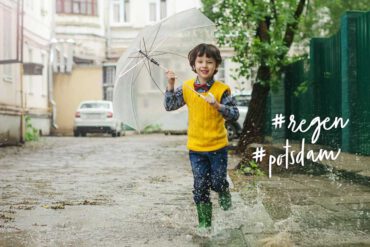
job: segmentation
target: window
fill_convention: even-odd
[[[110,109],[110,104],[108,103],[92,102],[90,103],[83,103],[80,107],[80,109],[89,109],[93,108],[100,109]]]
[[[108,87],[105,92],[105,97],[104,99],[106,100],[113,101],[113,91],[114,93],[113,87]]]
[[[47,95],[47,86],[46,88],[47,80],[47,72],[46,74],[47,66],[46,55],[43,53],[41,53],[41,63],[43,66],[42,76],[41,89],[41,94],[43,95]]]
[[[14,44],[12,41],[12,35],[5,35],[0,35],[0,37],[2,36],[3,42],[3,48],[2,46],[3,53],[1,54],[1,58],[5,60],[13,58],[12,57],[12,50],[14,46]],[[9,29],[12,27],[10,26],[9,25],[9,21],[12,20],[12,14],[10,9],[4,8],[2,10],[3,15],[2,26],[3,34],[7,33],[11,33]],[[12,81],[12,73],[13,73],[11,64],[7,64],[3,65],[3,80],[6,81]],[[1,14],[1,10],[0,8],[0,12]]]
[[[115,66],[104,66],[103,75],[103,83],[106,84],[112,85],[114,84],[116,68]]]
[[[149,2],[149,20],[150,22],[154,22],[157,21],[157,4],[155,2],[151,2],[150,4]]]
[[[29,94],[32,94],[33,92],[33,76],[28,76],[28,90]],[[31,47],[29,48],[28,49],[28,59],[29,63],[32,63],[33,61],[33,51]]]
[[[112,0],[112,23],[126,23],[130,22],[130,0]]]
[[[103,69],[103,81],[104,89],[103,87],[104,93],[104,100],[108,100],[112,101],[113,99],[113,91],[115,76],[116,71],[116,67],[114,65],[110,65],[108,66],[104,66]]]
[[[56,13],[71,14],[88,15],[92,15],[96,16],[98,14],[97,3],[98,0],[56,0]]]
[[[160,18],[162,19],[166,17],[167,17],[167,7],[166,0],[161,0],[160,3]]]
[[[149,21],[152,22],[156,22],[166,17],[167,15],[167,5],[166,0],[150,0],[149,3]]]

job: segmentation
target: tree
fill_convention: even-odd
[[[297,30],[299,20],[307,4],[306,0],[287,0],[283,1],[267,0],[249,0],[251,1],[229,0],[220,1],[216,0],[203,0],[204,12],[214,20],[218,28],[217,36],[220,45],[233,47],[235,54],[233,60],[241,65],[238,71],[239,76],[247,77],[251,77],[251,68],[257,68],[255,82],[253,86],[252,96],[247,115],[243,125],[242,134],[237,149],[242,155],[246,150],[247,145],[254,142],[261,142],[263,137],[262,133],[265,117],[266,106],[268,94],[270,89],[276,89],[280,81],[280,75],[283,67],[287,62],[287,53],[294,39],[294,36]]]
[[[368,8],[370,0],[358,0],[354,1],[342,0],[253,0],[202,0],[204,13],[217,24],[217,36],[219,45],[233,47],[235,53],[233,60],[241,65],[237,72],[238,76],[251,78],[251,70],[256,69],[256,74],[253,85],[252,97],[239,142],[237,150],[245,159],[245,154],[247,145],[255,142],[259,143],[263,141],[263,129],[264,125],[267,99],[270,89],[276,90],[281,82],[281,76],[284,66],[293,60],[287,54],[294,41],[301,42],[315,35],[329,34],[334,32],[338,26],[340,17],[346,9],[364,9]]]

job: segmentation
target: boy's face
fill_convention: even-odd
[[[203,82],[213,77],[214,73],[217,68],[216,62],[214,58],[207,57],[205,53],[203,56],[197,56],[195,62],[195,70],[198,75],[199,79]]]

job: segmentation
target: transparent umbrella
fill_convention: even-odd
[[[215,24],[195,8],[171,16],[152,26],[145,28],[121,57],[118,61],[113,101],[115,114],[123,123],[140,132],[150,125],[158,125],[162,128],[169,128],[178,126],[178,118],[165,111],[163,104],[165,88],[167,84],[167,80],[164,72],[165,68],[170,68],[177,74],[177,86],[181,85],[184,79],[190,79],[196,76],[191,70],[187,56],[189,51],[194,47],[200,43],[214,43]],[[151,62],[150,59],[154,59],[155,63]],[[186,111],[185,107],[182,111]]]

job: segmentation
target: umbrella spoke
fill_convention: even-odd
[[[148,54],[148,52],[145,41],[143,38],[143,44],[145,52],[145,54]]]
[[[143,62],[145,62],[146,58],[142,58],[142,59],[127,70],[122,72],[117,78],[116,81],[118,80],[133,69],[138,65]]]
[[[140,128],[138,120],[138,115],[136,111],[136,109],[133,105],[134,93],[134,85],[139,75],[138,71],[142,70],[142,69],[145,64],[145,61],[138,70],[139,65],[134,69],[137,70],[135,74],[134,71],[131,73],[130,88],[131,88],[130,92],[131,100],[131,108],[134,119],[137,129],[139,132],[140,134]]]
[[[156,41],[159,31],[161,27],[162,23],[160,22],[157,29],[156,33],[152,42],[150,46],[150,50],[152,50],[155,40]],[[147,51],[146,52],[147,54]]]
[[[147,61],[148,65],[145,63],[144,63],[147,70],[152,80],[156,86],[161,92],[164,96],[164,93],[162,89],[160,87],[155,80],[152,75],[152,72],[150,68],[150,63],[151,62]]]
[[[182,54],[172,51],[168,50],[169,51],[161,50],[157,50],[153,52],[158,52],[158,54],[153,54],[152,52],[151,57],[152,57],[165,55],[170,54],[178,56],[183,58],[188,59],[188,57]]]
[[[168,39],[172,37],[181,32],[182,33],[187,32],[185,31],[200,29],[209,28],[214,27],[214,24],[209,24],[207,25],[201,25],[178,30],[174,32],[171,36],[168,36],[164,38],[160,41],[158,41],[158,44],[152,50],[148,55],[149,55],[160,47],[161,47],[164,42],[168,41]]]

